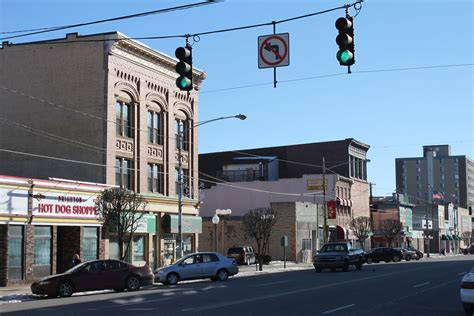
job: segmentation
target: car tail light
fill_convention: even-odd
[[[461,288],[466,289],[474,289],[474,282],[462,282],[461,287]]]

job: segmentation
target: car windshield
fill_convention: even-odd
[[[321,248],[320,252],[345,252],[347,249],[346,245],[342,244],[328,244],[330,245],[325,245]]]

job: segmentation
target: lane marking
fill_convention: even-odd
[[[380,275],[344,281],[321,285],[313,287],[271,294],[248,298],[239,300],[235,300],[231,302],[226,302],[207,305],[195,307],[185,308],[180,311],[186,312],[201,311],[220,308],[229,306],[236,305],[253,302],[261,300],[270,299],[284,296],[297,294],[311,291],[318,290],[341,285],[359,282],[362,281],[374,279],[383,278],[390,275],[398,274],[398,270],[397,272],[386,273]],[[422,270],[422,268],[412,269],[411,271]]]
[[[130,308],[125,310],[129,311],[150,311],[156,309],[154,308]]]
[[[256,285],[256,287],[265,286],[269,285],[280,284],[290,282],[287,280],[283,281],[281,281],[268,283]]]
[[[105,306],[97,307],[96,310],[110,308],[122,308],[125,306],[135,305],[140,304],[146,304],[151,303],[174,299],[172,298],[159,298],[161,299],[149,300],[144,300],[139,302],[135,302],[122,304],[119,303],[115,305]]]
[[[355,306],[355,304],[351,304],[349,305],[348,305],[334,309],[321,313],[323,314],[327,314],[337,311],[348,308],[354,306]]]
[[[422,286],[428,285],[432,282],[427,282],[413,286],[413,288],[421,287]]]

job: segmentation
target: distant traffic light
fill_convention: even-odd
[[[354,43],[354,39],[353,18],[347,14],[346,17],[342,17],[336,20],[335,26],[339,32],[336,38],[336,42],[339,46],[339,50],[336,56],[341,66],[349,66],[355,64]]]
[[[175,52],[175,56],[177,57],[179,61],[175,67],[176,71],[179,75],[176,81],[176,85],[180,90],[184,91],[188,91],[192,90],[193,86],[192,69],[192,48],[189,44],[184,47],[178,47]]]

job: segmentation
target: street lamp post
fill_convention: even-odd
[[[220,219],[218,215],[216,213],[212,218],[212,222],[214,225],[214,251],[217,252],[218,252],[218,244],[217,229]]]
[[[199,126],[216,121],[225,119],[236,118],[244,121],[247,117],[241,114],[231,116],[221,117],[197,123],[189,127],[185,130],[183,130],[182,123],[178,124],[178,133],[177,137],[178,147],[178,226],[177,249],[178,247],[177,256],[177,260],[183,256],[183,245],[182,222],[182,206],[183,184],[182,151],[183,139],[183,134],[188,131]]]
[[[232,210],[230,209],[216,209],[215,214],[221,216],[222,220],[221,239],[221,245],[222,253],[226,252],[225,251],[225,215],[230,215],[232,214]],[[216,252],[218,252],[218,248],[216,248]]]

